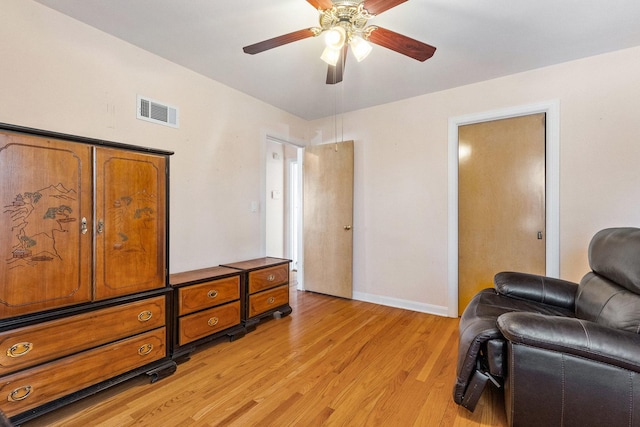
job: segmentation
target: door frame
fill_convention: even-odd
[[[458,150],[458,126],[540,113],[546,113],[545,133],[546,139],[545,153],[546,173],[545,180],[546,202],[545,212],[546,232],[546,276],[559,278],[559,148],[559,99],[533,104],[525,105],[449,118],[448,125],[448,225],[448,317],[458,317],[458,163],[459,159]]]

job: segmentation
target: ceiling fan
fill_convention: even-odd
[[[420,61],[424,61],[430,58],[435,52],[436,48],[432,46],[384,28],[373,25],[367,26],[367,20],[408,0],[305,0],[320,11],[320,27],[314,27],[300,30],[273,38],[244,47],[243,51],[248,54],[255,54],[296,41],[325,34],[326,47],[321,57],[329,65],[326,84],[334,84],[342,81],[347,52],[350,46],[358,61],[364,59],[372,49],[370,42],[387,48]]]

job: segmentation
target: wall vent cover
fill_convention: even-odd
[[[179,128],[179,112],[177,108],[147,97],[138,95],[137,98],[137,118],[143,120],[176,128]]]

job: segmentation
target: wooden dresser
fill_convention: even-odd
[[[290,314],[292,310],[289,304],[289,270],[290,260],[278,258],[266,257],[228,264],[223,266],[241,270],[243,301],[242,320],[247,331],[253,331],[262,318],[273,316],[275,313],[284,316]]]
[[[178,273],[170,275],[170,283],[174,290],[173,318],[175,331],[172,348],[172,359],[186,358],[200,344],[221,338],[226,338],[234,340],[245,335],[246,330],[241,321],[242,304],[241,299],[241,272],[235,269],[220,266]]]
[[[17,424],[143,373],[149,375],[153,381],[176,370],[168,351],[168,299],[171,289],[168,284],[167,213],[169,152],[0,124],[0,272],[0,409]]]

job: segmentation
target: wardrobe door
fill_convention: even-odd
[[[37,136],[0,131],[0,238],[0,319],[63,306],[91,301],[92,195],[91,146]]]
[[[166,196],[166,177],[165,158],[161,156],[151,155],[116,149],[96,148],[96,225],[95,299],[100,299],[129,294],[165,286]]]

